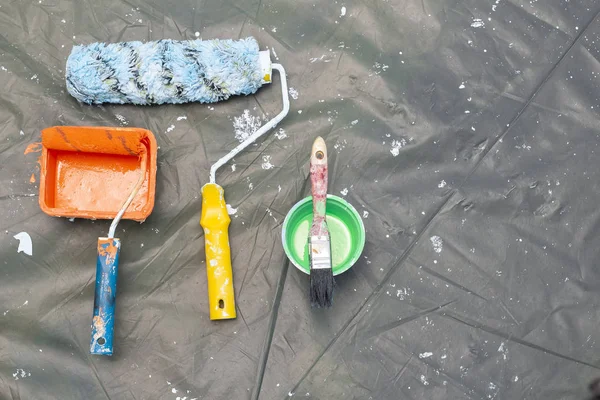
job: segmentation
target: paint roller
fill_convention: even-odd
[[[210,316],[212,320],[236,318],[228,227],[231,221],[226,208],[223,188],[216,184],[216,171],[265,133],[276,126],[289,112],[289,103],[284,66],[271,63],[269,51],[260,51],[256,40],[250,37],[242,40],[162,40],[143,43],[138,41],[107,44],[99,43],[74,47],[67,61],[66,80],[69,93],[83,103],[92,104],[104,103],[150,105],[159,104],[178,104],[190,102],[211,103],[226,100],[232,96],[253,94],[264,84],[271,83],[272,68],[280,72],[283,103],[283,109],[280,113],[211,167],[209,183],[202,187],[202,210],[200,223],[204,230]]]
[[[150,132],[142,129],[106,129],[91,127],[48,127],[42,131],[42,145],[46,152],[75,152],[83,157],[90,154],[107,155],[106,160],[111,160],[110,155],[138,157],[141,172],[137,180],[129,192],[124,192],[123,197],[129,193],[127,197],[111,223],[107,237],[99,237],[97,243],[97,260],[95,290],[90,349],[91,354],[106,355],[113,355],[113,336],[115,317],[116,288],[121,240],[115,236],[117,226],[143,185],[146,177],[149,155],[148,150],[156,147],[150,143],[153,139]],[[103,200],[99,199],[98,208],[105,209],[101,212],[87,212],[90,218],[106,218],[115,214],[111,211],[112,205],[102,204]],[[71,211],[65,209],[55,208],[51,210],[53,215],[69,216]],[[46,156],[42,162],[48,165],[49,161]],[[49,169],[47,165],[43,165],[43,170]],[[78,214],[86,210],[77,210]]]

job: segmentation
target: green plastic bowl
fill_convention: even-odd
[[[354,207],[343,199],[334,195],[327,195],[326,217],[330,233],[332,253],[333,275],[338,275],[350,269],[356,262],[364,249],[365,239],[365,231],[362,219]],[[282,241],[285,253],[292,263],[302,272],[310,275],[310,268],[308,256],[308,236],[313,217],[313,210],[312,195],[297,202],[288,213],[284,221],[282,231]]]

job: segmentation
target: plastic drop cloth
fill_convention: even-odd
[[[589,0],[367,0],[357,1],[3,0],[0,4],[0,322],[0,399],[374,399],[585,399],[589,382],[600,374],[599,173],[600,2]],[[276,130],[218,172],[233,214],[230,229],[238,319],[213,323],[208,319],[200,192],[212,164],[258,124],[280,111],[279,78],[256,95],[209,106],[198,104],[153,107],[80,105],[65,92],[64,65],[73,44],[103,41],[246,37],[251,35],[288,69],[292,111]],[[114,357],[89,356],[97,237],[105,235],[110,222],[51,218],[38,207],[39,153],[23,154],[29,144],[39,141],[41,129],[55,125],[131,126],[151,129],[159,143],[156,207],[144,224],[124,220],[119,227],[122,246],[118,286]],[[281,225],[287,211],[310,191],[307,179],[309,146],[318,134],[326,139],[330,153],[330,192],[344,197],[361,212],[368,238],[361,261],[338,278],[333,309],[311,310],[307,300],[308,277],[288,263],[280,243]],[[17,253],[21,231],[31,235],[34,254]]]

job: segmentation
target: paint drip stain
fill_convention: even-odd
[[[472,20],[471,27],[476,28],[481,28],[485,27],[485,24],[483,20],[479,18],[475,18]]]
[[[430,239],[431,242],[435,252],[437,253],[441,253],[443,248],[443,240],[438,236],[432,236]]]
[[[35,175],[32,172],[29,182],[32,183],[36,183]]]
[[[403,138],[399,140],[393,140],[392,142],[390,151],[393,156],[396,157],[400,154],[400,149],[401,149],[407,145],[407,141]]]
[[[26,371],[23,369],[17,368],[16,372],[12,374],[12,375],[15,380],[17,380],[32,376],[31,375],[31,373]]]
[[[263,157],[263,161],[262,166],[261,164],[262,169],[266,170],[273,169],[274,167],[274,166],[271,162],[271,157],[270,155],[266,155],[264,156]]]
[[[19,253],[23,252],[31,257],[33,253],[32,244],[32,240],[30,235],[26,232],[21,232],[15,235],[13,237],[19,241],[18,249],[17,252]]]
[[[233,125],[235,132],[235,138],[240,142],[244,141],[259,129],[262,123],[260,116],[253,116],[247,108],[243,113],[243,114],[234,118]]]
[[[281,140],[287,138],[287,135],[284,129],[282,128],[280,128],[279,131],[274,133],[275,137],[279,140]]]
[[[29,144],[24,152],[24,155],[26,155],[30,153],[39,152],[41,152],[42,148],[42,143],[40,142],[35,142],[37,143],[33,143]]]
[[[230,204],[226,204],[227,211],[229,215],[235,215],[237,212],[237,208],[232,207]]]
[[[288,91],[290,96],[293,98],[291,99],[297,100],[299,96],[299,94],[297,90],[295,88],[291,87],[290,87]]]

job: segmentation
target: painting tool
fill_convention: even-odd
[[[97,259],[95,291],[90,349],[91,354],[112,355],[117,277],[121,240],[115,237],[116,229],[121,219],[145,220],[153,210],[155,189],[157,145],[151,131],[135,128],[88,127],[74,127],[62,126],[49,128],[42,131],[42,142],[40,204],[43,211],[51,216],[99,219],[113,219],[107,237],[99,237],[97,243]]]
[[[278,70],[281,77],[283,110],[224,157],[217,161],[210,169],[210,182],[202,187],[202,210],[200,223],[205,233],[205,249],[206,253],[210,318],[214,320],[235,318],[236,315],[228,231],[230,220],[226,207],[223,188],[216,184],[216,171],[283,119],[289,111],[289,102],[285,71],[281,65],[271,63],[269,51],[259,51],[259,45],[253,37],[239,40],[162,40],[144,43],[140,42],[98,43],[74,47],[67,61],[66,72],[67,88],[70,94],[82,102],[90,104],[115,103],[122,104],[127,103],[145,105],[172,103],[177,104],[189,102],[212,103],[225,100],[234,95],[253,95],[263,84],[271,83],[272,69]]]
[[[313,143],[310,161],[310,176],[312,188],[313,210],[313,219],[308,238],[308,247],[310,266],[310,301],[312,307],[331,307],[333,300],[333,293],[335,283],[332,270],[331,245],[330,234],[326,218],[326,211],[328,178],[327,149],[324,139],[319,136]]]
[[[278,64],[270,64],[266,72],[271,75],[271,69],[276,69],[280,73],[283,108],[281,112],[210,167],[210,181],[202,187],[202,210],[200,223],[205,233],[205,249],[206,257],[210,320],[232,319],[236,318],[236,314],[232,271],[228,228],[231,221],[227,211],[223,188],[216,183],[216,173],[219,168],[224,165],[256,140],[278,124],[289,112],[289,102],[286,75],[283,66]]]
[[[311,189],[312,195],[304,198],[296,203],[287,214],[283,222],[281,237],[284,250],[288,258],[297,269],[310,276],[311,286],[310,297],[312,306],[327,307],[332,302],[333,279],[327,270],[331,268],[332,275],[336,276],[347,271],[357,263],[364,248],[366,239],[364,224],[357,210],[343,198],[327,193],[327,153],[324,141],[319,138],[313,144],[310,163]],[[326,275],[320,280],[319,274]],[[330,258],[326,255],[330,251]]]
[[[259,45],[253,37],[238,40],[189,40],[177,41],[168,39],[143,43],[138,41],[111,43],[96,43],[74,46],[66,62],[66,83],[68,92],[79,101],[89,104],[99,104],[106,103],[147,105],[171,103],[176,104],[191,102],[212,103],[226,100],[234,95],[247,95],[255,93],[262,85],[271,81],[269,51],[259,51]]]

